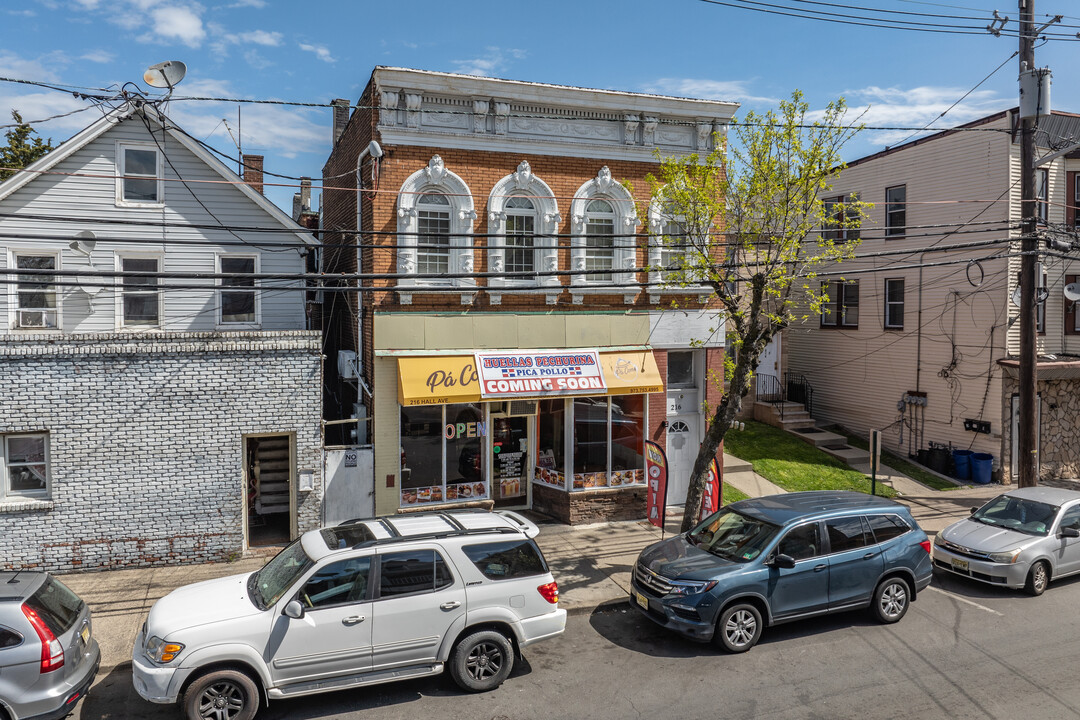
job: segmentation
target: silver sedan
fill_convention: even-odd
[[[1042,595],[1051,580],[1080,572],[1080,492],[1050,487],[1033,487],[1013,490],[998,496],[980,508],[974,509],[970,517],[950,525],[935,536],[933,550],[934,567],[986,583],[1017,589],[1024,588],[1032,595]]]

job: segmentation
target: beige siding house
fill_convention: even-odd
[[[1014,476],[1013,422],[1019,340],[1018,309],[1010,299],[1017,285],[1019,266],[1020,174],[1015,111],[1009,110],[854,161],[840,174],[828,199],[839,203],[852,196],[875,205],[862,229],[858,257],[827,270],[819,280],[830,283],[829,312],[786,330],[785,362],[788,373],[805,376],[813,390],[813,412],[818,423],[838,423],[861,435],[881,428],[886,446],[902,454],[927,459],[932,445],[991,454],[1003,483]],[[1039,364],[1041,477],[1068,477],[1080,474],[1080,336],[1072,303],[1063,296],[1064,285],[1080,272],[1080,263],[1052,254],[1039,257],[1048,292],[1040,311]],[[1070,153],[1044,166],[1038,185],[1047,192],[1040,205],[1042,233],[1068,240],[1067,230],[1076,227],[1076,174],[1080,169],[1080,153]],[[1041,156],[1080,134],[1080,116],[1057,113],[1041,123],[1036,142]]]

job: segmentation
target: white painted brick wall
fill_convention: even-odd
[[[0,569],[43,568],[51,571],[192,563],[224,559],[242,550],[242,436],[251,433],[295,433],[297,467],[314,470],[314,491],[297,493],[299,531],[320,525],[323,482],[321,410],[322,366],[320,333],[305,331],[239,333],[102,334],[71,336],[0,336],[0,433],[48,431],[50,445],[51,501],[17,509],[15,503],[0,504]]]

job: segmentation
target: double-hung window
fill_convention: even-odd
[[[615,248],[614,243],[614,234],[616,215],[611,203],[604,199],[595,199],[590,201],[586,207],[585,230],[585,271],[608,271],[588,273],[585,276],[585,283],[611,283],[613,279],[612,270],[614,263]]]
[[[258,257],[251,255],[220,255],[218,272],[223,275],[232,274],[236,277],[220,279],[219,302],[220,313],[219,320],[220,325],[255,325],[259,323],[259,308],[256,279],[252,276],[258,272]]]
[[[11,498],[41,498],[48,497],[50,489],[48,458],[48,435],[44,433],[29,433],[0,436],[0,495],[0,499]]]
[[[858,199],[856,194],[845,196],[837,196],[824,199],[822,230],[822,235],[825,239],[837,241],[848,241],[858,239],[860,235],[859,224],[859,212],[855,203]]]
[[[904,315],[904,298],[905,282],[903,278],[889,278],[885,280],[884,315],[884,328],[889,329],[903,329]]]
[[[886,188],[885,195],[885,218],[886,222],[885,233],[886,237],[904,236],[906,232],[906,184]]]
[[[120,326],[125,327],[141,328],[159,326],[161,322],[160,286],[158,278],[142,276],[123,277],[120,295]],[[160,259],[156,257],[129,257],[121,256],[119,260],[119,269],[123,272],[135,272],[158,273],[160,268]]]
[[[19,275],[15,277],[15,307],[14,328],[19,329],[54,329],[58,327],[58,297],[55,285],[56,277],[50,274],[39,275]],[[17,251],[12,254],[15,270],[54,271],[58,269],[59,255]]]
[[[1072,300],[1066,295],[1064,298],[1064,333],[1067,335],[1080,335],[1080,312],[1077,312],[1077,306],[1080,302]],[[1080,279],[1080,275],[1065,275],[1064,280],[1067,285],[1071,284],[1075,287]]]
[[[661,280],[666,283],[677,282],[686,280],[688,265],[688,253],[690,249],[689,239],[681,223],[674,220],[669,220],[664,225],[663,234],[660,239],[661,244],[660,251]]]
[[[422,275],[442,275],[450,272],[450,202],[446,196],[438,193],[426,193],[417,200],[417,228],[419,237],[417,243],[417,274]],[[430,282],[439,278],[427,277],[425,281]]]
[[[858,281],[830,281],[822,284],[822,292],[827,295],[827,299],[823,302],[820,323],[821,327],[848,328],[858,328],[859,302],[859,290]]]
[[[532,199],[516,196],[507,200],[505,207],[506,218],[505,225],[505,269],[507,273],[520,272],[533,272],[535,268],[534,234],[536,225],[536,211]]]
[[[135,145],[117,144],[119,172],[117,187],[117,201],[121,204],[144,205],[160,205],[163,201],[163,179],[162,159],[157,148],[150,145]]]

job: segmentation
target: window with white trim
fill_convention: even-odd
[[[155,277],[122,277],[119,295],[119,325],[123,327],[142,328],[159,326],[161,322],[161,300],[159,279]],[[143,272],[156,273],[160,271],[160,258],[151,256],[119,256],[117,270],[124,272]]]
[[[0,500],[16,498],[48,498],[50,490],[48,451],[48,433],[25,433],[4,435],[0,436],[0,474],[3,478],[0,482]]]
[[[118,163],[117,202],[122,204],[145,205],[160,205],[163,201],[163,166],[160,153],[154,145],[117,144]]]
[[[884,328],[889,329],[903,329],[904,321],[904,304],[905,282],[903,278],[886,278],[884,292],[884,306],[885,310],[884,319]]]
[[[558,269],[557,243],[555,237],[561,217],[556,200],[549,186],[534,174],[527,160],[518,164],[516,171],[504,177],[493,186],[488,201],[488,227],[489,239],[487,255],[488,269],[494,273],[529,273],[543,271],[551,272]],[[488,281],[488,293],[493,304],[500,304],[502,291],[534,291],[546,293],[548,303],[555,303],[561,288],[560,278],[555,275],[533,276],[509,276],[503,277],[491,277]]]
[[[244,275],[253,275],[259,272],[257,255],[218,255],[218,274],[234,274],[240,277],[219,279],[219,313],[218,322],[222,325],[242,325],[249,326],[256,325],[260,322],[259,303],[256,278]]]
[[[470,289],[469,293],[462,295],[462,302],[470,305],[476,282],[471,276],[474,265],[474,250],[472,244],[473,221],[476,215],[470,190],[461,178],[447,169],[440,156],[434,155],[426,167],[412,174],[401,186],[398,197],[398,228],[397,273],[406,276],[398,280],[399,299],[404,304],[412,303],[409,288],[417,286],[442,286]],[[458,274],[464,277],[445,277]]]
[[[623,293],[625,302],[632,303],[638,288],[622,288],[607,291],[604,286],[617,285],[629,285],[634,282],[634,274],[626,271],[637,265],[635,234],[637,221],[633,197],[621,184],[613,180],[610,170],[605,166],[598,172],[597,176],[580,187],[572,200],[573,234],[571,253],[573,259],[571,289],[576,304],[583,302],[582,293],[594,292]],[[590,270],[599,272],[581,273]]]
[[[661,294],[680,293],[692,293],[701,294],[712,291],[700,284],[706,262],[702,251],[696,248],[687,230],[685,219],[676,209],[663,203],[663,198],[654,199],[649,208],[650,237],[649,242],[649,296],[651,302],[658,302]]]
[[[19,330],[31,330],[54,329],[59,328],[59,297],[55,284],[56,276],[47,274],[38,276],[24,275],[13,275],[14,311],[12,327]],[[35,252],[13,251],[11,256],[12,266],[20,270],[50,270],[54,271],[59,269],[59,254]]]
[[[847,196],[842,195],[823,199],[823,211],[822,236],[826,239],[844,242],[859,239],[860,235],[859,223],[860,217],[858,208],[854,203],[858,202],[858,195],[853,193]]]

